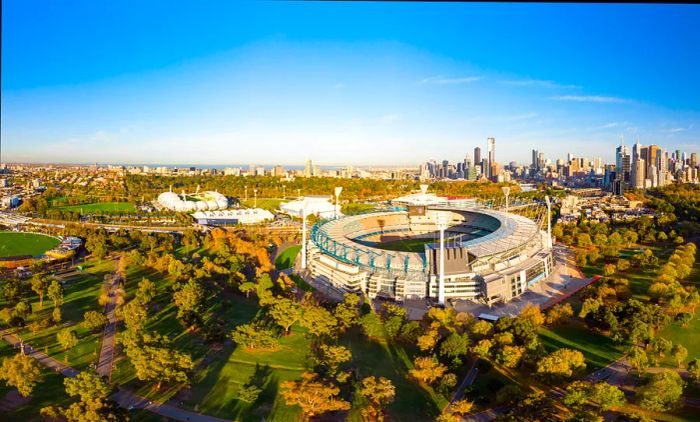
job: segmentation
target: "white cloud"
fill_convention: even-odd
[[[524,80],[507,80],[499,81],[499,83],[507,85],[516,86],[535,86],[548,88],[569,89],[580,89],[581,87],[577,85],[569,84],[560,84],[556,82],[548,80],[522,79]]]
[[[390,122],[398,120],[400,118],[400,114],[396,113],[391,113],[393,114],[388,114],[380,117],[380,120],[383,122]]]
[[[438,76],[434,76],[423,79],[420,83],[427,84],[462,84],[475,82],[484,79],[484,78],[480,76],[460,77],[454,78],[450,78],[440,75]]]
[[[629,100],[617,97],[605,96],[597,96],[589,95],[585,96],[581,95],[564,95],[562,96],[557,96],[549,97],[549,99],[563,101],[587,102],[600,103],[627,103],[631,101]]]

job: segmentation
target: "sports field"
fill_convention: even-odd
[[[437,241],[431,238],[410,238],[406,239],[384,242],[371,245],[377,248],[394,251],[407,252],[424,252],[424,245],[434,243]]]
[[[295,245],[289,247],[278,254],[275,260],[275,265],[277,270],[282,270],[290,268],[294,265],[296,257],[301,249],[301,245]]]
[[[126,213],[135,212],[136,210],[133,204],[126,202],[101,202],[97,203],[74,205],[70,205],[55,207],[55,209],[66,211],[75,211],[83,213],[87,213],[99,211],[99,212],[116,213]]]
[[[0,257],[20,256],[27,255],[36,256],[41,254],[50,249],[54,248],[60,243],[58,239],[48,236],[40,234],[15,232],[0,232]]]

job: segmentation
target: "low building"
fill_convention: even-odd
[[[238,209],[217,211],[199,211],[192,214],[192,217],[196,220],[197,224],[204,225],[212,225],[216,226],[225,225],[250,224],[255,224],[274,219],[274,215],[270,211],[259,208],[242,208]]]

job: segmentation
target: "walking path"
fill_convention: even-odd
[[[130,410],[136,408],[143,409],[173,419],[180,421],[207,422],[224,422],[228,420],[181,409],[175,406],[163,403],[155,403],[145,398],[133,393],[120,388],[117,392],[110,396],[110,399],[118,403],[120,407]],[[25,354],[37,360],[40,364],[57,372],[67,377],[76,377],[79,371],[49,356],[42,352],[35,350],[31,345],[23,344]],[[19,350],[21,344],[20,339],[4,330],[0,332],[3,340],[11,344]]]
[[[110,383],[114,356],[117,319],[115,314],[116,304],[116,296],[115,292],[119,284],[119,277],[116,273],[112,274],[108,292],[109,300],[105,307],[105,311],[108,321],[104,329],[102,339],[100,353],[96,369],[97,374],[108,378]]]

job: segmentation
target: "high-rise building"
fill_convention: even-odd
[[[309,177],[313,176],[313,166],[312,161],[311,159],[307,159],[304,171],[304,175],[305,177]]]
[[[533,149],[532,152],[532,165],[531,163],[532,168],[537,169],[539,168],[538,163],[539,155],[537,150]]]
[[[624,145],[624,141],[622,137],[620,146],[616,148],[616,179],[628,183],[630,180],[630,171],[631,159],[628,147]]]
[[[474,163],[475,165],[479,165],[481,162],[482,161],[481,156],[481,151],[480,147],[475,147],[474,150]]]
[[[690,165],[693,169],[694,168],[698,166],[698,160],[697,153],[693,152],[690,156]]]
[[[490,163],[494,163],[496,162],[495,155],[495,138],[487,138],[487,144],[488,158]]]

